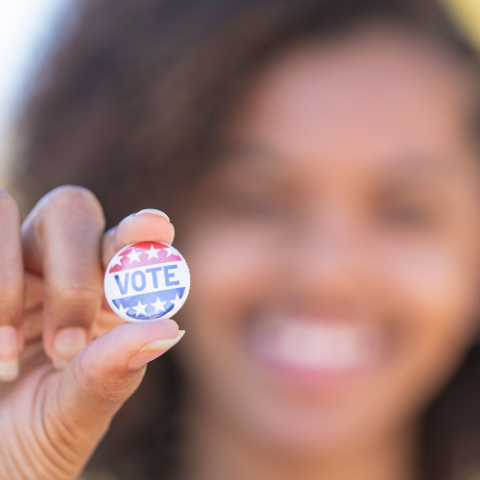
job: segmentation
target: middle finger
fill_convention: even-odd
[[[43,342],[47,355],[59,366],[70,360],[87,344],[91,337],[92,325],[100,308],[103,292],[100,253],[100,245],[104,224],[103,212],[98,201],[91,192],[82,188],[69,186],[55,189],[42,199],[26,220],[23,227],[24,260],[26,268],[36,273],[43,274],[44,280]]]

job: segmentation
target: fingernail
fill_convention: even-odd
[[[157,209],[144,209],[134,214],[134,216],[138,216],[147,213],[157,215],[158,215],[165,218],[166,219],[170,222],[170,220],[169,218],[164,212]]]
[[[121,224],[128,220],[129,219],[135,216],[135,214],[131,214],[129,215],[123,219],[120,223]]]
[[[137,216],[147,213],[148,213],[160,216],[164,218],[169,222],[170,222],[170,220],[168,216],[163,212],[157,209],[144,209],[140,211],[132,214],[124,218],[120,223],[122,223],[131,218]]]
[[[180,341],[185,334],[185,330],[180,330],[176,338],[153,341],[147,344],[137,353],[132,356],[129,361],[128,366],[130,370],[138,370],[151,361],[155,359],[164,353]]]
[[[69,362],[62,360],[56,359],[58,358],[54,358],[53,357],[52,362],[56,370],[62,370]]]
[[[16,380],[18,376],[19,372],[19,364],[18,359],[15,359],[7,361],[0,361],[0,381],[5,382],[10,382]]]
[[[53,346],[54,356],[52,360],[56,369],[61,369],[81,351],[87,344],[87,333],[85,329],[77,327],[72,327],[59,330],[55,336]]]
[[[0,326],[0,381],[7,382],[15,380],[18,376],[19,370],[18,353],[19,355],[19,338],[17,329],[12,326]]]

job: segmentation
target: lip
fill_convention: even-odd
[[[389,336],[387,330],[380,325],[362,318],[350,318],[330,316],[307,316],[293,315],[276,315],[258,318],[251,326],[249,338],[249,349],[257,371],[269,379],[290,387],[300,387],[319,388],[344,386],[361,379],[379,369],[385,361],[388,350]]]

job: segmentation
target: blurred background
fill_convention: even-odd
[[[22,105],[22,101],[31,83],[35,81],[35,72],[49,50],[54,44],[57,27],[65,17],[69,9],[73,7],[74,2],[83,0],[0,0],[0,187],[6,186],[5,167],[11,157],[15,142],[14,130],[16,115]],[[480,0],[445,0],[464,29],[480,49]]]
[[[30,83],[34,78],[34,72],[48,51],[55,37],[55,29],[73,0],[0,0],[0,168],[3,175],[3,168],[8,160],[13,143],[12,132],[16,114],[26,91]]]

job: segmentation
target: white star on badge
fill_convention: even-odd
[[[120,307],[119,305],[118,309],[120,313],[121,314],[125,314],[123,313],[127,314],[126,313],[130,308],[131,307],[127,308],[124,308],[122,304],[120,302]]]
[[[144,252],[138,251],[136,251],[133,247],[131,250],[131,253],[127,254],[126,256],[130,258],[130,264],[134,262],[135,261],[140,262],[139,255]]]
[[[148,304],[143,305],[143,303],[142,305],[139,299],[137,306],[135,307],[130,307],[135,310],[135,315],[137,316],[141,314],[147,315],[145,309],[147,308]]]
[[[166,251],[167,257],[171,255],[178,255],[176,251],[170,246],[168,246],[168,248],[164,249],[165,253]]]
[[[155,314],[159,312],[161,310],[165,311],[166,309],[164,305],[169,302],[162,302],[157,296],[157,298],[156,302],[152,304],[154,306],[155,310]]]
[[[112,262],[112,267],[116,265],[123,266],[121,262],[121,259],[125,256],[121,255],[119,256],[114,258]]]
[[[158,260],[158,251],[159,253],[160,249],[155,249],[153,245],[152,244],[150,250],[149,250],[144,253],[147,253],[149,257],[148,260],[152,259],[153,258],[157,258]]]

